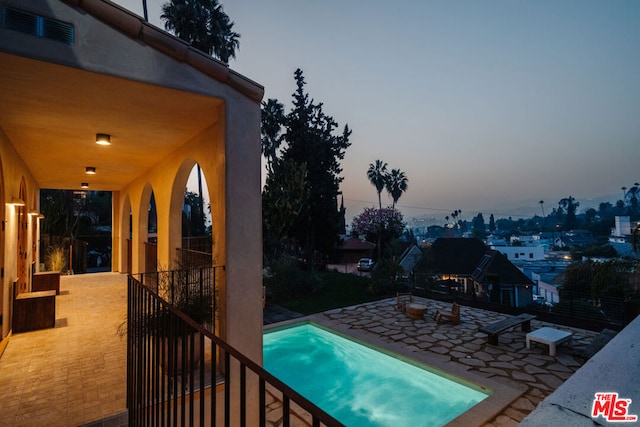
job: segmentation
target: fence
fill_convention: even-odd
[[[198,252],[207,253],[211,254],[213,242],[211,236],[199,236],[195,237],[182,237],[182,248]]]
[[[632,298],[614,297],[603,297],[593,300],[590,294],[566,291],[560,291],[558,304],[531,304],[526,307],[513,307],[488,301],[478,298],[473,294],[468,294],[451,287],[444,287],[428,283],[418,288],[413,285],[408,285],[413,293],[433,299],[449,301],[455,300],[461,304],[474,307],[513,315],[525,312],[536,315],[541,320],[557,324],[599,331],[605,328],[619,330],[632,321],[640,312],[640,299],[636,296]]]
[[[201,267],[209,266],[213,264],[213,260],[211,250],[209,247],[209,252],[197,251],[197,250],[182,248],[176,248],[176,259],[178,262],[179,268],[183,269]]]
[[[341,424],[228,344],[178,310],[141,281],[130,275],[128,279],[127,384],[127,404],[130,426],[178,426],[256,425],[263,426],[277,418],[278,425],[288,426],[298,418],[291,411],[292,406],[307,413],[313,426],[341,426]],[[274,415],[274,400],[280,402],[280,412]]]

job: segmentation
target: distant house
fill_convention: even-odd
[[[415,244],[411,244],[406,247],[400,258],[399,264],[404,270],[407,275],[410,275],[413,271],[418,262],[423,258],[423,254],[419,247]]]
[[[535,235],[512,235],[510,238],[510,244],[516,246],[514,245],[527,246],[539,246],[541,238],[540,234]]]
[[[425,258],[416,266],[416,270],[436,277],[440,280],[458,284],[462,292],[506,305],[521,307],[528,305],[532,302],[534,282],[530,279],[508,260],[506,256],[495,250],[488,248],[481,240],[473,238],[440,238],[435,241],[431,248],[431,255]]]
[[[544,259],[545,255],[545,248],[541,246],[508,246],[490,245],[491,249],[497,250],[507,257],[511,261],[539,261]]]
[[[357,263],[360,258],[372,258],[373,251],[376,247],[376,244],[361,239],[356,236],[351,236],[342,240],[340,245],[336,249],[337,256],[335,262],[341,264],[346,264]]]
[[[596,244],[597,240],[593,236],[590,231],[581,229],[576,230],[571,230],[565,233],[561,233],[555,240],[555,246],[562,247],[574,248],[579,247],[584,247]]]

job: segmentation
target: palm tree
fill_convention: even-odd
[[[173,32],[176,36],[185,41],[195,48],[214,56],[227,64],[230,58],[235,58],[235,52],[239,45],[240,34],[232,31],[233,23],[217,0],[171,0],[162,6],[161,19],[165,21],[165,29]]]
[[[387,178],[387,163],[380,160],[376,160],[374,164],[370,164],[369,168],[367,172],[367,176],[370,182],[374,185],[376,189],[378,194],[379,203],[379,207],[381,210],[381,193],[385,186]]]
[[[388,192],[391,196],[393,200],[392,208],[395,209],[395,206],[398,200],[401,196],[408,188],[408,180],[404,172],[403,172],[398,169],[392,169],[391,173],[387,177],[385,185]]]

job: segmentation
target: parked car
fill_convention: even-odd
[[[544,305],[546,304],[546,300],[543,296],[535,295],[533,297],[533,303],[536,304]]]
[[[357,262],[357,267],[358,271],[369,271],[373,268],[374,264],[373,260],[369,258],[362,258]]]

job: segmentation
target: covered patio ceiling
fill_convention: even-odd
[[[0,52],[0,128],[25,162],[41,188],[66,189],[79,189],[82,182],[88,182],[91,190],[117,191],[193,137],[219,121],[220,106],[223,100],[77,69],[7,54]],[[111,134],[111,146],[101,146],[95,143],[96,133]],[[96,167],[97,175],[85,175],[86,166]]]

